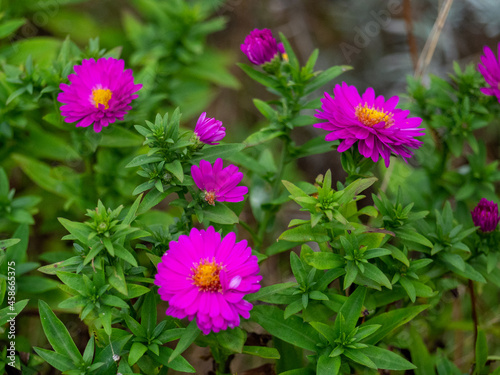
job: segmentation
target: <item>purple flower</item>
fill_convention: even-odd
[[[142,88],[142,84],[134,84],[134,80],[130,69],[124,70],[124,61],[110,58],[98,58],[97,62],[93,59],[86,59],[82,61],[82,65],[74,65],[75,74],[70,74],[68,78],[71,84],[60,83],[60,88],[63,92],[59,94],[57,99],[61,104],[61,114],[67,123],[78,122],[77,127],[87,127],[93,124],[94,131],[99,132],[105,127],[117,120],[123,120],[125,114],[132,108],[129,104],[139,95],[131,95]]]
[[[189,235],[181,235],[177,241],[170,241],[169,250],[163,255],[162,260],[158,265],[158,272],[155,277],[155,284],[160,287],[158,291],[162,299],[170,303],[165,314],[181,319],[187,317],[191,320],[195,317],[198,326],[204,334],[236,327],[240,324],[240,315],[247,320],[250,316],[249,312],[253,305],[242,298],[247,294],[259,291],[261,276],[256,275],[260,272],[256,255],[252,256],[251,249],[245,240],[236,243],[236,234],[231,232],[221,239],[221,235],[211,226],[206,230],[200,230],[192,228]]]
[[[492,201],[482,198],[479,203],[471,212],[472,218],[475,226],[479,226],[482,232],[491,232],[495,230],[500,220],[500,217],[498,211],[498,205]]]
[[[213,118],[206,118],[206,112],[203,112],[200,116],[196,124],[194,132],[200,141],[206,144],[213,145],[220,144],[216,141],[222,140],[225,136],[225,129],[222,125],[222,122]]]
[[[497,58],[489,47],[485,46],[483,50],[485,55],[481,56],[481,61],[484,65],[478,63],[478,68],[480,72],[491,87],[487,88],[482,88],[480,89],[483,94],[491,96],[492,95],[496,96],[500,104],[500,43],[498,43],[498,60]]]
[[[273,36],[271,30],[267,29],[255,29],[246,36],[244,43],[240,45],[241,50],[253,64],[260,65],[267,63],[273,60],[276,55],[278,54],[279,50],[278,44],[276,40]]]
[[[244,195],[248,193],[248,188],[245,186],[237,186],[243,178],[243,173],[238,171],[238,167],[231,164],[227,167],[223,169],[223,160],[219,157],[215,162],[213,166],[207,161],[201,159],[199,167],[193,165],[191,168],[191,173],[195,183],[199,189],[204,191],[205,195],[205,199],[209,204],[214,205],[215,201],[224,202],[239,202],[244,200]]]
[[[385,101],[383,96],[376,97],[373,89],[369,87],[361,97],[356,88],[343,82],[342,85],[335,85],[333,98],[327,92],[322,100],[321,110],[317,110],[316,118],[327,120],[327,122],[314,124],[315,127],[329,131],[325,138],[326,141],[342,140],[336,151],[343,152],[347,150],[357,142],[359,152],[365,157],[377,162],[380,155],[385,161],[385,166],[389,166],[391,152],[401,156],[405,160],[413,155],[412,149],[418,148],[424,143],[414,138],[425,134],[419,126],[422,120],[421,118],[407,118],[409,111],[395,108],[399,100],[398,96],[394,96]]]

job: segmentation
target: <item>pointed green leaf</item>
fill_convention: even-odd
[[[48,340],[56,352],[68,357],[75,363],[80,363],[83,359],[64,324],[62,323],[52,311],[47,303],[43,300],[39,300],[39,310],[40,318],[44,332]]]

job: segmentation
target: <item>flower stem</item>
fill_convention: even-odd
[[[468,282],[468,286],[469,288],[471,301],[472,317],[474,324],[474,363],[476,362],[475,353],[475,347],[477,342],[478,332],[478,319],[476,307],[476,300],[473,281],[469,279]]]
[[[283,141],[280,159],[279,162],[278,169],[272,184],[271,202],[278,198],[280,191],[281,180],[285,166],[288,164],[288,151],[289,139],[287,136]],[[276,207],[271,207],[265,212],[264,220],[260,223],[257,235],[257,242],[260,252],[264,241],[266,230],[268,226],[270,221],[276,213]]]

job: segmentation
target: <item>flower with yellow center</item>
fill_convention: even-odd
[[[222,289],[219,276],[220,270],[224,267],[218,264],[213,259],[210,263],[207,259],[202,259],[195,267],[190,269],[193,273],[191,277],[193,284],[198,287],[199,291],[206,292],[206,291],[213,292],[222,292]]]
[[[376,162],[382,157],[387,168],[389,166],[391,155],[400,156],[405,161],[413,155],[413,150],[418,149],[424,143],[416,138],[425,134],[424,129],[420,127],[422,119],[417,117],[409,117],[410,111],[397,108],[399,97],[393,96],[386,100],[383,96],[376,96],[375,91],[369,87],[365,92],[360,94],[355,86],[349,86],[344,82],[335,86],[333,90],[333,96],[327,93],[321,100],[322,105],[314,117],[325,121],[314,125],[315,127],[323,129],[329,132],[325,137],[325,141],[339,141],[337,152],[344,152],[355,146],[361,155]]]
[[[107,89],[93,89],[92,92],[93,101],[96,108],[98,108],[100,104],[104,105],[106,109],[110,108],[108,103],[112,96],[112,94],[111,90]]]
[[[355,114],[359,121],[363,123],[365,126],[372,127],[377,124],[381,122],[385,122],[385,128],[391,127],[394,123],[391,113],[387,113],[378,109],[373,109],[375,108],[368,106],[366,103],[362,106],[360,103],[355,110]]]

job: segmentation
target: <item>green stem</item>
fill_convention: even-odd
[[[288,137],[283,140],[282,149],[277,172],[273,181],[272,186],[271,201],[273,201],[279,196],[282,176],[285,167],[288,162],[288,147],[290,141]],[[264,220],[260,223],[257,235],[257,243],[260,250],[264,242],[267,227],[270,221],[273,217],[277,211],[274,207],[270,207],[265,213]]]
[[[478,317],[476,307],[476,300],[473,281],[469,279],[468,282],[468,287],[470,292],[471,304],[472,313],[472,317],[474,324],[474,348],[476,347],[478,334]],[[476,363],[476,358],[474,353],[474,363]],[[474,352],[475,353],[475,349]]]

